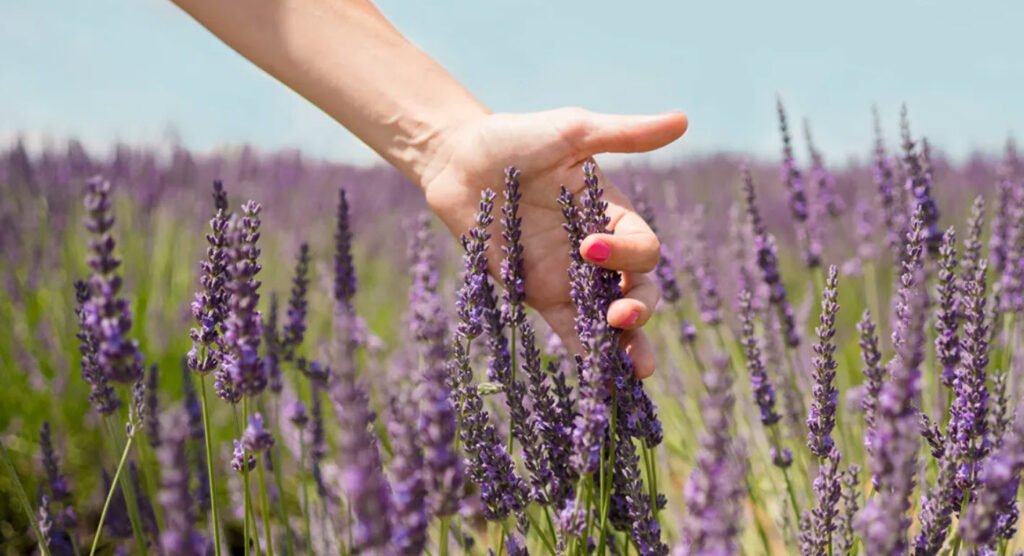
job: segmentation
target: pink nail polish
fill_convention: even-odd
[[[629,314],[623,323],[623,327],[629,327],[635,324],[638,320],[640,316],[640,312],[636,310],[632,310]]]
[[[610,258],[611,250],[610,246],[604,242],[599,240],[592,243],[587,249],[584,256],[589,260],[600,263],[606,261]]]

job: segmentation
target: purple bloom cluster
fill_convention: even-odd
[[[256,396],[267,387],[268,377],[259,352],[262,330],[261,315],[257,308],[260,282],[255,278],[262,268],[258,261],[260,251],[258,247],[261,205],[249,200],[242,207],[242,215],[230,218],[226,232],[227,240],[227,252],[225,272],[228,279],[224,287],[229,295],[227,305],[228,310],[223,325],[223,343],[225,347],[221,368],[216,377],[215,386],[219,397],[231,403],[236,403],[244,396]]]
[[[831,458],[834,444],[831,434],[835,424],[835,415],[838,398],[838,391],[834,384],[837,365],[835,359],[835,320],[838,309],[837,297],[838,271],[833,264],[829,269],[821,307],[820,324],[817,328],[818,341],[814,347],[815,356],[813,363],[813,399],[807,419],[808,435],[808,445],[811,453],[820,458]]]
[[[710,370],[703,378],[707,392],[701,404],[705,427],[701,434],[694,468],[686,482],[683,494],[689,512],[682,526],[683,540],[690,554],[738,554],[738,538],[743,511],[742,498],[744,494],[745,456],[740,447],[731,436],[731,416],[734,400],[731,390],[732,383],[728,373],[728,361],[717,357]]]
[[[742,168],[743,184],[748,216],[754,236],[754,249],[757,265],[761,271],[762,279],[769,292],[768,301],[776,308],[782,327],[783,336],[787,347],[796,348],[800,342],[792,306],[788,299],[785,287],[782,282],[776,248],[775,239],[766,230],[759,212],[753,178],[748,168]]]
[[[931,192],[933,177],[927,152],[927,142],[923,142],[921,153],[916,152],[916,144],[911,135],[906,107],[901,110],[901,128],[903,155],[903,160],[907,173],[907,179],[905,189],[912,197],[912,211],[920,211],[924,229],[924,241],[930,253],[937,254],[942,241],[942,233],[938,227],[939,212]]]
[[[195,529],[196,517],[190,490],[189,465],[187,453],[188,417],[183,411],[175,410],[164,415],[162,427],[166,434],[156,453],[161,465],[161,488],[157,499],[164,516],[165,526],[160,536],[160,549],[167,554],[178,554],[186,556],[206,556],[213,553],[213,544]]]
[[[299,250],[291,287],[286,316],[287,320],[283,328],[283,336],[281,346],[284,361],[291,361],[295,359],[297,351],[304,339],[307,325],[306,321],[308,306],[307,300],[309,281],[310,251],[307,243],[302,243]]]
[[[83,379],[90,387],[89,401],[95,410],[102,415],[110,415],[117,411],[121,403],[100,367],[98,359],[98,340],[86,320],[86,304],[89,300],[89,289],[85,282],[77,281],[75,285],[76,293],[76,314],[79,324],[79,330],[76,336],[79,340],[79,344],[81,375]]]
[[[114,223],[109,181],[97,177],[88,181],[85,200],[86,218],[85,226],[92,235],[89,244],[91,253],[87,261],[91,271],[88,283],[89,296],[83,305],[81,314],[85,326],[94,340],[96,348],[95,359],[98,371],[107,381],[125,384],[133,383],[143,376],[142,356],[135,341],[129,337],[133,323],[128,300],[121,296],[122,280],[117,271],[122,262],[114,255],[115,241],[111,233]]]
[[[874,427],[869,431],[869,462],[877,493],[865,506],[859,517],[857,525],[867,551],[872,554],[891,554],[905,551],[910,520],[906,513],[910,507],[910,496],[914,488],[920,439],[917,430],[918,412],[917,405],[920,394],[921,365],[924,361],[926,292],[924,288],[922,256],[925,236],[922,208],[917,208],[906,243],[906,251],[897,299],[893,337],[896,355],[890,363],[888,380],[883,383],[876,402]]]
[[[705,210],[703,205],[698,205],[687,219],[689,223],[689,250],[685,253],[683,268],[690,275],[696,295],[701,321],[710,326],[715,326],[721,323],[721,302],[718,290],[718,282],[710,263],[704,221]]]
[[[391,533],[391,546],[396,554],[415,556],[423,552],[427,539],[428,515],[424,452],[419,443],[417,422],[418,418],[414,403],[409,399],[393,398],[391,402],[391,417],[387,426],[392,446],[393,458],[390,464],[393,488],[392,493],[392,506],[394,510],[394,522]]]
[[[222,363],[220,337],[224,321],[227,315],[227,306],[228,294],[226,289],[227,241],[226,235],[229,218],[227,197],[220,180],[213,182],[213,193],[215,214],[210,223],[211,232],[206,235],[207,246],[206,257],[200,264],[200,282],[201,290],[196,294],[191,306],[192,314],[197,326],[192,328],[190,336],[194,344],[187,358],[189,368],[198,373],[205,374],[217,369]]]
[[[767,374],[761,351],[755,333],[754,313],[752,305],[752,295],[747,289],[740,293],[739,306],[739,314],[741,325],[741,339],[755,402],[760,412],[760,419],[763,426],[768,427],[775,427],[781,418],[776,409],[776,392]],[[789,450],[779,445],[777,441],[778,435],[773,433],[770,437],[772,441],[774,453],[773,461],[781,467],[788,467],[792,462],[792,455]]]
[[[936,355],[943,367],[941,378],[945,386],[952,387],[956,367],[960,360],[960,349],[958,331],[961,316],[958,309],[959,295],[959,284],[956,271],[958,265],[955,228],[950,227],[943,236],[942,244],[939,249],[938,294],[938,311],[936,317],[936,328],[937,336],[935,340]]]
[[[352,235],[350,225],[350,211],[346,191],[339,188],[338,199],[336,229],[335,233],[334,284],[333,289],[334,299],[337,304],[350,305],[356,290],[357,280],[351,254],[352,242]]]

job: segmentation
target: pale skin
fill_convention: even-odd
[[[570,301],[568,279],[569,247],[556,197],[561,184],[577,194],[583,188],[581,164],[600,153],[639,153],[658,149],[679,138],[687,128],[687,117],[678,111],[652,116],[599,115],[576,107],[524,114],[492,113],[430,57],[406,40],[368,0],[174,0],[180,7],[236,51],[323,110],[367,144],[421,188],[429,205],[456,237],[467,231],[473,224],[481,192],[488,187],[500,192],[504,168],[513,165],[521,170],[523,237],[527,301],[571,347],[578,348],[573,327],[574,309]],[[641,327],[648,321],[659,299],[659,291],[648,275],[659,259],[659,241],[622,192],[600,175],[609,205],[610,233],[587,236],[581,247],[581,255],[590,262],[622,273],[624,297],[611,304],[606,317],[610,325],[624,329],[623,345],[633,359],[637,375],[643,378],[655,372],[654,352]],[[492,246],[491,270],[497,272],[499,250]]]

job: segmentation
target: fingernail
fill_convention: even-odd
[[[587,249],[584,255],[589,260],[600,263],[607,261],[610,257],[611,251],[610,245],[603,241],[599,240],[593,242]]]
[[[629,314],[623,323],[623,327],[629,327],[635,324],[638,320],[640,316],[640,311],[636,310],[632,310]]]

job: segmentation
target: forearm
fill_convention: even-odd
[[[404,38],[368,0],[172,0],[225,43],[326,112],[400,170],[407,177],[419,185],[429,169],[435,149],[447,131],[486,112],[485,108],[442,67]]]

